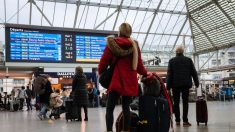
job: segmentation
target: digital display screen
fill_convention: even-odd
[[[92,36],[90,36],[76,35],[76,61],[79,62],[99,62],[99,60],[101,57],[103,53],[104,49],[106,45],[106,37]]]
[[[5,34],[6,40],[6,62],[23,62],[62,63],[98,63],[102,55],[106,45],[106,37],[110,35],[114,35],[118,33],[114,32],[105,31],[85,30],[80,30],[78,31],[66,29],[62,29],[47,27],[42,28],[37,26],[23,26],[13,24],[13,26],[6,26],[6,36]]]
[[[61,61],[61,35],[59,34],[53,34],[39,33],[21,32],[11,31],[10,34],[10,60],[17,60],[36,61]]]

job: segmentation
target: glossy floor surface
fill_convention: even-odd
[[[44,120],[42,121],[38,119],[36,111],[29,111],[31,112],[24,111],[12,112],[0,111],[0,131],[3,132],[105,132],[105,108],[89,108],[89,121],[87,122],[81,121],[83,122],[66,122],[62,114],[62,119],[56,120]],[[177,127],[174,125],[175,132],[235,132],[235,101],[231,101],[229,102],[208,102],[209,120],[207,128],[203,123],[199,126],[196,125],[195,116],[196,118],[195,111],[195,103],[190,103],[189,108],[190,106],[189,113],[189,120],[193,125],[190,127],[182,127],[184,126]],[[117,106],[115,110],[115,119],[120,112],[122,107]]]

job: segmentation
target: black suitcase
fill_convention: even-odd
[[[69,100],[65,101],[65,112],[66,110],[65,116],[67,123],[68,121],[69,120],[74,121],[74,120],[79,118],[78,109],[79,108],[75,105],[74,104],[72,100]]]
[[[130,131],[131,132],[139,132],[137,131],[138,127],[138,124],[139,118],[137,114],[133,112],[130,113],[131,118]],[[123,113],[121,112],[118,117],[116,121],[116,132],[121,132],[123,128],[123,119],[124,121],[123,117]]]
[[[139,99],[139,120],[140,118],[139,125],[139,132],[156,132],[157,128],[157,112],[156,107],[157,103],[155,98],[151,96],[140,96]]]
[[[151,96],[144,95],[139,98],[139,119],[140,117],[139,126],[139,132],[169,132],[170,126],[170,112],[167,100],[162,97],[158,97],[158,98]]]
[[[19,105],[20,104],[17,103],[13,104],[13,109],[14,111],[18,111],[19,109]]]
[[[199,123],[205,123],[206,127],[207,125],[208,119],[208,115],[207,104],[205,100],[201,98],[202,99],[198,99],[196,102],[196,115],[197,125],[199,125]]]

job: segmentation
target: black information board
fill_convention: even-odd
[[[110,35],[114,35],[118,33],[114,32],[103,31],[87,30],[79,30],[77,31],[70,29],[55,28],[32,26],[10,25],[6,25],[5,33],[6,41],[6,62],[37,62],[64,63],[68,63],[85,62],[89,63],[91,62],[98,63],[103,53],[103,51],[106,45],[106,37]]]

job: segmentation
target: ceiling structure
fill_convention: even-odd
[[[168,54],[173,51],[176,45],[185,44],[188,52],[193,52],[193,44],[187,13],[185,2],[184,0],[0,0],[0,23],[11,23],[33,25],[51,26],[58,27],[101,30],[113,30],[118,31],[118,27],[121,23],[126,22],[130,23],[133,28],[133,37],[139,41],[139,45],[142,51],[147,54],[159,54],[159,52],[167,52],[164,54]]]
[[[175,45],[185,44],[187,56],[192,56],[194,53],[201,54],[216,50],[230,47],[235,45],[235,22],[234,24],[235,16],[235,0],[0,0],[0,21],[3,25],[0,28],[0,33],[4,33],[4,23],[8,23],[32,25],[47,26],[81,29],[106,30],[111,30],[118,31],[118,27],[121,23],[126,22],[131,23],[133,30],[133,35],[132,37],[139,41],[139,46],[142,52],[143,59],[146,60],[152,59],[156,56],[160,56],[163,62],[167,65],[169,59],[174,56]],[[0,41],[4,41],[4,35],[0,36]]]
[[[217,50],[231,47],[235,45],[235,0],[186,0],[186,3],[188,10],[191,26],[195,48],[196,53],[200,54],[202,53],[206,53]]]

